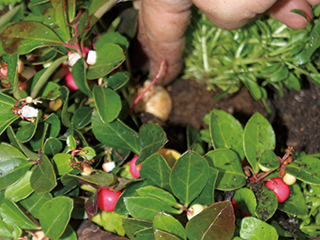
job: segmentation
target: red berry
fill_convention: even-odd
[[[120,197],[121,193],[120,191],[116,192],[113,191],[106,188],[99,188],[97,192],[97,204],[100,210],[105,211],[114,211],[115,206],[119,197]]]
[[[79,89],[78,88],[78,87],[75,82],[72,76],[72,74],[70,71],[65,77],[66,85],[71,92]]]
[[[273,178],[268,180],[266,184],[266,188],[267,187],[272,190],[276,194],[278,202],[278,203],[282,203],[283,202],[288,198],[290,191],[290,189],[288,185],[284,182],[283,182],[282,178]]]
[[[130,169],[129,167],[130,172],[133,177],[138,178],[140,176],[140,172],[141,166],[142,163],[137,166],[136,164],[135,164],[139,157],[139,155],[137,155],[131,160],[130,165]]]

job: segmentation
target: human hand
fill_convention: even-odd
[[[312,5],[320,4],[320,0],[257,0],[253,1],[247,0],[148,0],[134,0],[134,5],[139,11],[139,18],[138,39],[144,52],[147,56],[148,60],[143,67],[149,70],[151,79],[157,75],[160,65],[161,60],[164,59],[166,64],[161,77],[158,82],[163,85],[167,85],[176,78],[179,74],[183,65],[182,56],[184,48],[184,33],[189,23],[191,15],[190,7],[194,4],[205,13],[209,20],[216,26],[227,29],[233,29],[241,27],[256,18],[261,14],[266,13],[293,29],[300,29],[306,27],[307,23],[306,19],[299,15],[289,11],[293,9],[297,9],[305,13],[310,22],[313,17]]]

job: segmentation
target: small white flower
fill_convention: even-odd
[[[22,117],[28,118],[37,117],[38,115],[38,109],[31,107],[27,105],[26,105],[21,109],[21,113]]]
[[[92,50],[91,49],[88,53],[87,59],[86,61],[88,65],[94,65],[96,62],[97,56],[96,51]]]
[[[70,65],[72,67],[81,57],[79,53],[75,52],[74,52],[70,54],[69,53],[68,60],[68,65]]]
[[[108,172],[112,171],[115,167],[115,165],[116,167],[115,162],[106,162],[104,163],[103,163],[102,167],[104,171],[108,173]]]

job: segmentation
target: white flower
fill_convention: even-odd
[[[109,172],[113,170],[114,169],[116,165],[115,166],[115,162],[107,162],[103,163],[102,167],[105,172]]]
[[[92,50],[91,49],[88,53],[87,59],[86,61],[88,65],[94,65],[96,62],[97,56],[96,51]]]
[[[68,65],[72,67],[81,57],[79,53],[75,52],[74,52],[70,54],[69,53],[68,60]]]
[[[31,107],[27,105],[26,105],[21,109],[21,113],[22,117],[28,118],[37,117],[38,115],[38,109]]]

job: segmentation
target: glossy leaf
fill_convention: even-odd
[[[13,94],[16,99],[19,100],[21,97],[19,89],[18,80],[19,80],[18,73],[18,65],[19,55],[16,53],[15,53],[10,57],[7,68],[8,72],[9,73],[7,73],[9,81],[11,85],[12,88],[13,86]]]
[[[157,125],[151,124],[145,124],[140,127],[139,132],[140,148],[140,152],[139,157],[136,163],[137,164],[141,164],[144,160],[164,146],[167,141],[168,141],[165,133],[162,128]]]
[[[38,121],[42,114],[41,115],[41,111],[39,111],[38,114],[38,116],[34,122],[30,122],[27,124],[23,126],[16,132],[16,136],[17,140],[23,143],[30,141],[30,140],[34,135],[36,131],[38,123]]]
[[[147,179],[150,184],[163,188],[171,192],[171,188],[169,182],[169,178],[171,171],[171,170],[164,158],[159,154],[155,154],[153,155],[152,155],[144,161],[141,167],[140,172],[140,177]]]
[[[147,181],[137,181],[139,182],[134,182],[132,183],[123,191],[118,200],[115,207],[115,212],[122,215],[128,215],[129,213],[129,212],[126,208],[124,202],[124,198],[129,197],[138,196],[138,194],[135,190],[141,187],[147,186],[149,185]]]
[[[1,220],[0,221],[0,237],[3,238],[11,238],[9,239],[13,238],[13,227],[9,224]]]
[[[4,30],[1,36],[2,45],[4,50],[9,54],[18,53],[19,55],[28,53],[37,48],[45,46],[56,46],[64,44],[59,37],[48,27],[39,22],[25,21],[21,21],[23,22],[18,22],[11,25]]]
[[[75,112],[75,113],[72,118],[71,121],[72,126],[77,129],[81,129],[88,125],[91,121],[91,117],[93,110],[93,108],[89,107],[79,107]]]
[[[68,224],[64,232],[59,239],[62,240],[76,240],[78,239],[77,234],[70,225],[71,224]]]
[[[66,9],[65,0],[51,0],[51,3],[55,11],[55,18],[59,27],[60,31],[59,37],[66,43],[68,43],[70,36],[69,28],[67,26],[67,16]]]
[[[274,170],[280,167],[280,161],[276,154],[271,150],[266,150],[264,151],[263,151],[260,157],[259,162],[260,165],[270,170]]]
[[[42,154],[41,156],[40,163],[34,170],[30,180],[32,188],[38,193],[44,193],[49,192],[57,185],[56,176],[52,165],[46,155]]]
[[[116,118],[119,114],[121,109],[121,101],[120,97],[117,93],[110,89],[95,85],[93,89],[93,100],[94,98],[96,108],[99,115],[104,123],[111,122],[116,119]]]
[[[154,236],[156,240],[178,240],[181,239],[172,234],[158,229],[155,229],[154,232]]]
[[[139,154],[139,137],[137,133],[119,120],[117,119],[112,122],[108,123],[103,123],[96,111],[94,111],[92,115],[92,130],[94,134],[98,141],[99,141],[103,144],[108,147],[124,149],[132,151],[137,154]]]
[[[213,145],[215,149],[220,148],[229,148],[233,150],[238,153],[239,157],[241,160],[244,158],[243,145],[243,128],[239,121],[235,119],[232,115],[220,110],[214,109],[210,114],[210,118],[209,127],[211,140]]]
[[[93,97],[92,93],[89,87],[88,82],[86,78],[86,72],[85,63],[83,58],[80,58],[74,65],[72,68],[72,75],[75,82],[81,92],[82,92],[91,98]]]
[[[177,202],[173,195],[160,188],[159,188],[152,186],[145,186],[147,187],[143,187],[136,190],[140,197],[153,197],[158,199],[166,203],[171,206],[175,207],[179,207],[181,205],[177,203]]]
[[[125,197],[124,200],[125,205],[130,215],[135,218],[147,220],[152,221],[153,218],[158,211],[172,213],[178,214],[178,210],[171,207],[167,204],[162,201],[152,197]]]
[[[239,189],[235,192],[234,199],[239,209],[246,213],[251,213],[254,217],[257,204],[257,202],[254,194],[252,190],[247,188],[243,188]]]
[[[42,151],[43,149],[44,154],[48,155],[53,156],[61,151],[63,147],[62,143],[58,139],[52,138],[47,138],[46,142],[45,142]]]
[[[62,86],[59,91],[60,91],[61,100],[63,101],[62,113],[61,114],[61,119],[64,126],[69,127],[71,126],[71,123],[68,112],[68,108],[69,92],[68,88],[64,86]]]
[[[260,220],[253,217],[247,217],[242,219],[241,223],[240,236],[242,239],[253,240],[276,240],[278,239],[278,235],[276,231],[272,226],[265,222]]]
[[[11,109],[12,108],[13,108],[16,101],[12,98],[0,92],[0,103],[1,107],[0,112],[0,135],[5,131],[7,127],[11,125],[11,123],[18,119],[19,117],[19,116],[13,113]]]
[[[23,229],[38,229],[38,226],[21,211],[17,206],[17,205],[10,200],[6,199],[3,199],[0,208],[0,213],[2,220],[11,225],[12,226],[17,226]]]
[[[27,197],[31,194],[32,194],[34,190],[32,188],[30,184],[30,180],[32,173],[32,171],[28,171],[19,181],[5,189],[5,197],[15,202],[19,201]]]
[[[124,227],[123,229],[122,222],[122,218],[126,216],[124,215],[120,215],[114,212],[101,211],[92,218],[92,222],[93,222],[103,227],[106,231],[114,233],[120,236],[124,236],[125,234]]]
[[[209,167],[207,161],[202,157],[196,153],[189,151],[184,154],[178,159],[173,168],[170,175],[170,185],[173,192],[175,196],[179,199],[182,204],[188,205],[192,202],[203,189],[207,183],[208,177]]]
[[[54,138],[58,136],[60,132],[61,126],[61,124],[59,118],[56,114],[52,113],[44,121],[44,122],[49,124],[49,126],[48,133],[49,137],[53,137]]]
[[[106,43],[111,43],[119,45],[123,50],[124,53],[127,49],[129,45],[129,43],[127,39],[118,32],[109,32],[104,34],[98,39],[98,40],[96,43],[96,48],[98,49],[102,49]]]
[[[25,156],[19,151],[15,148],[10,145],[5,143],[1,143],[0,146],[0,189],[3,189],[13,184],[23,177],[32,165],[32,163],[27,161]]]
[[[255,215],[260,219],[264,221],[266,221],[271,218],[274,214],[278,207],[278,201],[276,196],[273,191],[264,186],[260,191],[256,193],[257,207],[256,205]]]
[[[57,84],[53,82],[48,82],[45,87],[42,93],[42,98],[44,99],[53,100],[60,96],[59,91],[60,86]]]
[[[120,89],[121,88],[126,85],[126,84],[129,80],[129,73],[127,72],[119,72],[110,76],[107,81],[107,86],[115,91]]]
[[[259,113],[255,113],[250,119],[246,125],[244,132],[244,149],[247,160],[256,174],[259,171],[258,160],[262,152],[266,150],[274,150],[275,146],[275,134],[269,122]]]
[[[213,162],[213,167],[219,171],[216,186],[217,189],[222,190],[234,190],[239,188],[245,185],[246,181],[246,177],[242,169],[241,162],[238,156],[234,151],[227,149],[220,149],[208,152],[205,156],[208,160]]]
[[[159,212],[154,216],[153,221],[153,227],[156,233],[156,229],[164,231],[173,235],[178,236],[176,239],[184,239],[186,240],[186,234],[184,228],[180,222],[176,219],[170,215],[165,213]],[[157,239],[157,234],[155,234],[155,238]]]
[[[57,197],[44,203],[40,210],[40,216],[39,220],[43,231],[45,236],[51,239],[57,239],[63,234],[70,219],[73,206],[73,200],[67,197]],[[59,211],[56,210],[59,209]]]
[[[73,157],[69,154],[63,153],[59,153],[53,156],[53,160],[55,163],[56,168],[57,166],[58,173],[59,175],[63,175],[72,171],[74,169],[70,166],[70,162],[72,158]]]
[[[211,167],[209,167],[209,177],[207,183],[202,191],[198,197],[194,200],[193,204],[196,203],[203,205],[210,205],[215,202],[214,195],[215,190],[216,182],[218,178],[219,171],[218,170]]]
[[[101,173],[102,172],[98,173],[92,174],[88,176],[72,175],[70,174],[68,175],[74,177],[79,178],[87,182],[100,186],[110,186],[114,179],[113,174],[109,173]]]
[[[68,148],[73,149],[71,150],[75,150],[77,148],[77,144],[75,138],[71,135],[70,134],[67,138],[66,145],[67,143]]]
[[[235,219],[234,215],[233,208],[230,201],[221,202],[215,203],[206,208],[201,212],[197,215],[192,218],[187,224],[185,230],[186,228],[186,234],[189,240],[200,240],[198,239],[210,240],[231,239],[234,233],[235,227]]]
[[[139,240],[154,240],[153,228],[152,227],[153,225],[151,221],[142,220],[138,219],[127,218],[123,218],[123,225],[126,233],[130,239]]]
[[[305,156],[307,157],[300,158],[293,161],[293,162],[286,166],[285,171],[290,174],[294,176],[298,179],[304,182],[319,185],[320,183],[320,176],[318,168],[319,168],[319,164],[320,160],[316,158]]]
[[[306,200],[298,184],[295,184],[290,186],[290,194],[286,201],[282,203],[279,203],[278,209],[287,213],[293,215],[300,217],[305,217],[308,213],[308,208],[306,202]]]
[[[72,21],[72,22],[68,25],[73,27],[75,31],[75,33],[73,33],[73,36],[69,42],[69,44],[74,45],[76,42],[80,34],[90,30],[91,25],[89,16],[88,16],[87,12],[78,12],[77,16]],[[70,1],[67,2],[70,3]],[[76,0],[71,0],[74,1]],[[71,19],[70,20],[71,22]]]
[[[95,64],[90,66],[88,71],[87,74],[87,78],[90,79],[96,79],[102,77],[106,75],[116,68],[120,66],[125,59],[125,57],[122,48],[115,44],[111,43],[106,43],[101,46],[101,47],[96,49],[97,55],[97,59]]]
[[[40,209],[44,203],[51,199],[52,199],[52,197],[50,193],[40,194],[36,192],[34,192],[27,198],[19,202],[19,205],[21,205],[34,217],[38,219],[39,217],[39,213]]]

